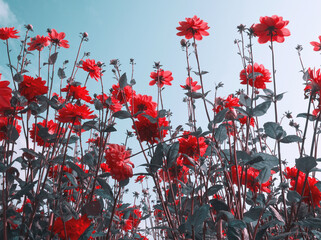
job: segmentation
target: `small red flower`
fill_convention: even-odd
[[[106,162],[108,166],[110,169],[110,173],[113,179],[115,179],[119,181],[125,180],[133,176],[133,169],[134,165],[130,160],[130,158],[131,152],[126,150],[126,147],[122,145],[114,144],[110,144],[105,152],[105,156]]]
[[[79,84],[78,86],[72,85],[68,85],[64,88],[60,90],[63,92],[67,92],[67,96],[66,99],[69,100],[70,98],[77,99],[81,99],[89,103],[90,101],[91,103],[91,98],[89,95],[89,93],[85,86],[83,87],[82,88]]]
[[[11,102],[10,102],[12,95],[12,89],[9,87],[8,87],[10,83],[9,81],[0,81],[0,113],[5,111],[11,109]],[[0,80],[1,78],[1,73],[0,75]]]
[[[162,69],[158,69],[157,72],[151,72],[150,77],[154,80],[150,81],[149,85],[152,86],[156,84],[157,82],[157,86],[161,88],[165,85],[172,85],[171,82],[173,80],[172,73],[171,71],[165,71]]]
[[[141,184],[146,176],[145,175],[141,175],[139,176],[135,179],[135,183],[141,182]]]
[[[56,234],[62,239],[78,240],[80,237],[90,225],[91,223],[90,219],[88,219],[87,215],[83,215],[78,219],[71,218],[71,219],[65,222],[66,234],[65,236],[65,233],[63,220],[59,217],[56,220],[54,224],[53,231]]]
[[[199,82],[195,81],[192,81],[194,80],[190,77],[187,77],[186,81],[186,85],[180,85],[184,90],[188,90],[192,92],[196,92],[197,90],[201,89],[201,86],[196,84]]]
[[[110,172],[111,169],[109,167],[106,163],[101,163],[101,165],[100,166],[103,172]]]
[[[309,68],[308,70],[309,76],[308,82],[306,88],[303,90],[308,91],[306,90],[312,91],[313,95],[314,93],[318,93],[320,96],[321,88],[321,70],[319,69],[317,70]]]
[[[241,125],[246,125],[247,123],[247,121],[248,117],[244,116],[244,117],[237,119],[240,121]],[[250,122],[250,126],[254,127],[255,122],[254,118],[251,117]]]
[[[70,47],[67,40],[63,39],[65,38],[65,34],[64,32],[56,33],[58,32],[54,29],[50,29],[49,33],[48,31],[49,39],[54,45],[60,46],[58,47],[68,48]]]
[[[316,51],[320,51],[321,49],[321,36],[319,36],[319,40],[320,42],[313,41],[309,43],[313,46],[314,46],[314,49],[312,50]]]
[[[290,31],[286,28],[284,27],[288,25],[289,21],[284,21],[283,18],[276,15],[271,16],[273,17],[264,16],[266,17],[260,17],[260,23],[258,24],[253,24],[252,28],[256,36],[259,36],[258,41],[261,45],[269,41],[275,41],[281,43],[285,41],[284,37],[290,36]]]
[[[101,73],[101,69],[96,63],[94,59],[87,59],[84,61],[82,61],[82,65],[78,67],[81,68],[85,71],[88,72],[90,77],[95,79],[98,83],[98,81],[103,74]]]
[[[266,83],[271,82],[270,80],[271,78],[271,74],[268,69],[265,69],[265,68],[262,64],[260,65],[256,63],[254,63],[254,68],[253,70],[252,65],[248,65],[246,69],[246,75],[244,68],[240,73],[241,84],[247,85],[247,76],[249,85],[253,87],[253,71],[255,79],[254,82],[254,87],[260,89],[266,89]]]
[[[115,84],[111,86],[113,90],[112,92],[112,96],[113,98],[118,100],[120,104],[124,104],[126,102],[130,102],[132,97],[133,97],[137,94],[136,93],[132,88],[132,87],[128,85],[124,87],[123,91],[118,84]]]
[[[36,100],[36,96],[39,96],[47,93],[48,91],[48,87],[44,85],[46,85],[46,81],[41,78],[42,77],[35,78],[25,75],[24,74],[24,79],[19,85],[19,90],[20,94],[26,98],[29,102],[34,101]]]
[[[210,34],[205,30],[207,30],[211,27],[208,27],[208,23],[205,22],[199,18],[198,18],[195,14],[193,18],[185,18],[186,21],[181,21],[179,22],[180,26],[175,29],[181,31],[176,34],[179,36],[185,36],[186,39],[190,39],[194,37],[196,41],[197,40],[202,40],[203,37],[201,36],[207,36]]]
[[[29,46],[27,50],[30,51],[36,50],[41,51],[47,46],[50,44],[50,41],[48,37],[46,36],[42,36],[38,35],[34,38],[31,38],[31,42],[27,43]]]
[[[155,111],[158,104],[152,101],[152,97],[150,96],[138,94],[139,95],[135,95],[130,101],[130,108],[131,112],[133,115],[140,111],[144,111],[149,110]]]
[[[7,27],[3,28],[0,28],[0,39],[2,40],[6,40],[10,38],[12,38],[16,39],[20,37],[20,36],[15,35],[19,33],[19,31],[15,30],[14,27],[9,28]]]
[[[215,112],[217,113],[226,108],[228,108],[232,111],[234,107],[239,107],[239,99],[234,97],[233,94],[230,94],[226,99],[218,98],[216,99],[216,103]]]
[[[44,141],[39,135],[39,129],[38,125],[40,125],[43,127],[44,127],[48,128],[48,132],[50,135],[57,134],[57,137],[55,138],[58,138],[62,136],[64,132],[64,129],[62,128],[58,129],[59,127],[59,125],[52,120],[49,120],[48,122],[45,120],[42,121],[37,123],[37,129],[34,123],[32,128],[30,131],[30,137],[34,143],[35,142],[35,140],[39,147],[40,146],[50,147],[54,145],[54,143],[44,142]],[[59,134],[58,132],[59,129]],[[36,137],[35,135],[36,133]]]
[[[74,105],[70,103],[69,103],[67,104],[66,104],[64,108],[63,108],[58,111],[58,115],[56,116],[56,120],[57,120],[64,123],[74,123],[75,125],[79,125],[81,120],[84,119],[92,119],[96,118],[96,115],[92,115],[93,111],[90,110],[85,104],[81,105],[77,105],[77,104]]]

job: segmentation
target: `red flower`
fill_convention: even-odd
[[[105,93],[102,95],[103,94],[96,96],[97,101],[98,100],[102,103],[103,107],[103,108],[107,108],[114,112],[117,112],[121,110],[122,108],[122,106],[116,98],[107,96]],[[92,100],[91,103],[94,104],[94,100]]]
[[[112,92],[112,97],[118,100],[120,104],[124,104],[126,102],[130,102],[131,98],[136,95],[136,93],[132,88],[132,87],[128,85],[122,90],[119,85],[120,84],[116,84],[112,85],[112,87],[113,91]]]
[[[20,37],[20,36],[15,35],[20,32],[16,30],[15,31],[14,27],[10,28],[6,27],[4,28],[0,28],[0,39],[2,40],[6,40],[10,38],[14,38],[16,39]]]
[[[207,36],[210,34],[205,30],[207,30],[211,27],[208,27],[207,23],[202,20],[195,15],[194,16],[193,18],[185,18],[186,21],[181,21],[179,22],[180,26],[175,29],[181,31],[176,34],[179,36],[185,36],[186,39],[190,39],[194,37],[197,40],[202,40],[202,34],[203,36]]]
[[[87,59],[84,61],[82,61],[82,66],[79,66],[80,69],[81,67],[84,71],[88,72],[90,77],[95,79],[98,83],[98,79],[102,76],[104,75],[101,73],[101,68],[96,64],[94,59]]]
[[[239,107],[239,99],[234,97],[233,94],[230,94],[226,99],[218,98],[216,99],[216,103],[215,112],[217,113],[226,108],[229,108],[229,110],[233,110],[234,107]]]
[[[110,172],[111,169],[109,167],[106,163],[101,163],[101,165],[100,166],[103,172]]]
[[[158,104],[152,101],[152,97],[150,96],[138,94],[133,97],[130,102],[130,108],[131,112],[133,115],[140,111],[144,111],[149,110],[155,111]]]
[[[254,87],[260,89],[266,89],[266,87],[265,83],[270,82],[271,76],[271,74],[268,69],[264,69],[266,68],[262,65],[263,64],[259,65],[256,63],[254,63],[254,70],[253,69],[252,66],[253,65],[248,65],[246,71],[246,75],[244,68],[240,73],[241,84],[247,84],[247,76],[249,85],[253,87],[253,71],[254,71],[254,77],[255,77],[254,83]]]
[[[27,43],[29,46],[27,50],[30,51],[36,50],[41,51],[42,51],[44,47],[48,46],[50,43],[49,38],[45,36],[42,36],[38,35],[34,38],[31,38],[31,42]]]
[[[246,125],[247,123],[247,121],[248,117],[244,116],[244,117],[237,119],[240,121],[241,125]],[[251,117],[250,122],[250,126],[254,127],[255,121],[253,120],[255,119]]]
[[[185,131],[183,137],[178,139],[179,143],[179,153],[183,154],[181,155],[184,161],[182,162],[186,165],[192,165],[188,159],[188,157],[195,159],[193,160],[198,161],[198,158],[204,155],[206,151],[207,147],[207,145],[205,142],[203,137],[198,138],[192,135],[190,135],[190,132]],[[188,156],[184,156],[184,154]]]
[[[315,208],[316,206],[320,207],[321,196],[321,192],[315,184],[319,182],[314,178],[309,176],[303,193],[303,202],[305,202],[310,205],[312,204]],[[306,174],[300,171],[298,178],[296,182],[297,171],[298,171],[295,166],[291,168],[287,167],[285,171],[285,178],[290,179],[290,183],[291,187],[290,190],[294,191],[297,182],[297,186],[296,190],[301,196],[304,185]]]
[[[142,175],[141,175],[136,178],[135,183],[140,182],[142,183],[143,181],[146,176]]]
[[[179,181],[181,181],[185,183],[187,183],[188,179],[187,179],[189,172],[189,168],[183,164],[183,161],[187,161],[181,156],[180,156],[172,167],[168,169],[168,172],[163,170],[164,169],[160,169],[158,174],[160,178],[166,182],[171,182],[169,181],[176,183]],[[188,164],[186,165],[190,165],[192,164]]]
[[[245,185],[246,182],[246,187],[250,189],[250,190],[254,192],[258,192],[258,190],[268,193],[272,191],[268,188],[271,184],[272,175],[268,181],[262,184],[259,183],[256,178],[257,178],[260,172],[260,171],[251,167],[244,169],[240,166],[238,168],[238,173],[241,185]],[[232,166],[231,170],[232,180],[233,184],[238,184],[237,175],[235,166]],[[274,173],[273,171],[270,173]]]
[[[305,89],[304,89],[305,91],[309,90],[313,92],[311,93],[315,93],[317,92],[320,96],[321,88],[321,70],[319,69],[317,70],[309,68],[308,70],[309,76],[308,83]]]
[[[10,102],[12,95],[12,89],[8,87],[10,83],[9,81],[0,81],[0,113],[5,111],[11,109],[11,102]],[[0,75],[0,80],[1,78],[1,73]]]
[[[24,79],[19,85],[19,90],[20,94],[26,98],[29,102],[34,101],[36,100],[36,96],[39,96],[47,93],[48,91],[48,87],[44,85],[46,85],[46,81],[41,78],[42,77],[35,78],[25,75],[24,74]]]
[[[310,42],[311,45],[314,46],[314,49],[312,50],[316,51],[320,51],[321,49],[321,36],[319,36],[319,39],[320,43],[315,41]]]
[[[79,125],[81,120],[84,119],[93,119],[97,116],[91,114],[94,112],[90,110],[85,104],[81,105],[74,105],[70,103],[67,103],[64,108],[60,109],[58,112],[58,116],[56,116],[56,120],[57,120],[64,123],[74,123],[75,125]]]
[[[43,127],[49,128],[48,129],[48,133],[51,135],[55,134],[58,136],[55,138],[58,138],[62,136],[64,132],[64,129],[62,128],[59,129],[59,134],[58,131],[59,125],[52,120],[49,120],[47,123],[46,120],[41,121],[43,122],[38,122],[37,125],[37,129],[36,127],[34,123],[32,128],[30,131],[30,137],[34,143],[35,142],[35,140],[39,147],[40,146],[50,147],[54,145],[54,143],[44,142],[44,141],[39,135],[39,129],[38,125],[40,125]],[[35,137],[35,130],[37,135]],[[36,130],[34,129],[36,128]]]
[[[90,225],[91,223],[90,219],[88,219],[87,215],[83,215],[78,219],[71,218],[71,219],[65,222],[65,225],[67,237],[65,234],[64,227],[64,225],[62,220],[59,216],[56,220],[54,224],[53,231],[56,234],[62,239],[78,240],[80,237]]]
[[[64,32],[58,33],[57,32],[55,29],[51,29],[48,33],[50,39],[49,40],[54,44],[60,47],[67,48],[69,48],[69,45],[67,40],[64,40],[65,36],[65,34]]]
[[[186,81],[186,85],[180,85],[184,90],[188,90],[192,92],[196,92],[197,90],[201,89],[201,86],[196,84],[199,82],[195,81],[192,81],[194,80],[190,77],[187,77]]]
[[[157,82],[157,86],[161,88],[165,85],[172,85],[171,83],[172,79],[173,81],[172,72],[168,71],[164,71],[163,69],[158,69],[157,72],[151,72],[150,77],[154,80],[150,81],[149,85],[152,86],[156,84]]]
[[[138,121],[134,121],[141,141],[145,141],[150,143],[151,144],[158,143],[158,141],[166,136],[167,132],[166,128],[165,130],[164,128],[168,126],[168,122],[165,117],[156,119],[155,118],[157,117],[157,112],[155,111],[148,110],[147,109],[146,114],[150,116],[156,120],[154,121],[156,122],[152,122],[144,116],[145,114],[142,114],[138,115],[137,117]],[[134,127],[133,125],[133,129],[135,129]],[[159,129],[162,128],[162,130]],[[137,131],[136,134],[137,136]]]
[[[258,41],[261,45],[269,41],[275,41],[280,43],[284,42],[284,37],[290,36],[290,31],[286,28],[284,27],[288,25],[289,21],[284,21],[283,18],[276,15],[271,16],[273,17],[260,17],[260,23],[258,24],[253,24],[252,28],[256,36],[259,36]]]
[[[21,127],[16,119],[15,118],[12,123],[12,120],[13,119],[9,119],[6,117],[1,117],[0,115],[0,141],[4,140],[8,138],[7,133],[9,129],[8,128],[9,125],[13,125],[16,129],[17,130],[19,135],[20,135],[21,131]]]
[[[126,151],[126,147],[122,145],[114,144],[110,144],[105,152],[105,156],[106,162],[108,165],[110,169],[110,173],[113,179],[115,179],[119,181],[125,180],[133,176],[133,172],[132,167],[133,169],[134,165],[130,160],[129,158],[131,154],[131,152],[130,151]]]
[[[60,175],[57,174],[59,174],[58,170],[59,170],[59,166],[57,165],[50,167],[48,174],[48,177],[52,178],[56,178]],[[60,170],[60,171],[69,173],[72,173],[72,169],[65,166],[64,165],[62,170]]]
[[[60,90],[63,92],[67,92],[67,96],[66,97],[68,101],[71,98],[78,100],[76,99],[81,99],[89,103],[90,101],[91,103],[91,98],[87,89],[85,88],[87,87],[81,87],[79,84],[78,86],[72,85],[68,85],[64,88]]]

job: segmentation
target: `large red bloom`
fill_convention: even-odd
[[[31,38],[31,42],[27,43],[29,46],[27,50],[30,51],[36,50],[41,51],[45,48],[44,47],[48,46],[50,43],[49,37],[45,36],[42,36],[38,35],[34,38]]]
[[[1,117],[0,115],[0,141],[4,140],[8,138],[8,136],[7,134],[9,129],[8,128],[9,125],[12,125],[15,127],[19,135],[20,135],[21,131],[21,127],[16,119],[13,120],[13,124],[12,124],[12,120],[10,120],[6,117]]]
[[[89,103],[90,101],[91,103],[91,98],[89,95],[89,93],[85,86],[83,87],[79,86],[81,85],[76,86],[72,85],[68,85],[64,88],[60,90],[63,92],[67,92],[67,97],[65,98],[69,100],[70,98],[77,99],[81,99]]]
[[[268,82],[272,82],[270,81],[271,77],[271,74],[268,69],[265,69],[265,68],[262,64],[260,65],[256,63],[254,63],[254,69],[252,67],[252,65],[248,65],[246,69],[246,75],[244,68],[240,73],[241,84],[247,84],[247,76],[248,78],[249,85],[253,87],[253,71],[254,71],[254,77],[255,75],[254,82],[254,87],[260,89],[266,89],[266,83]]]
[[[260,17],[260,23],[258,24],[254,24],[252,27],[256,36],[259,36],[258,41],[261,45],[269,41],[275,41],[280,43],[284,42],[284,37],[290,36],[290,31],[286,28],[284,27],[288,25],[289,21],[284,21],[283,18],[276,15],[271,16],[273,17],[264,16],[266,17]]]
[[[103,76],[102,72],[101,74],[101,69],[96,63],[94,59],[85,59],[87,60],[83,61],[81,66],[78,67],[81,68],[85,71],[88,72],[90,77],[95,79],[98,83],[98,78],[99,80],[101,76]]]
[[[44,85],[46,85],[46,81],[41,78],[42,77],[35,78],[25,75],[24,74],[24,79],[19,85],[19,90],[20,94],[26,98],[29,102],[32,101],[36,100],[36,96],[39,96],[47,93],[48,91],[48,87]]]
[[[139,134],[140,138],[141,141],[145,141],[150,143],[151,144],[158,143],[159,140],[165,137],[168,131],[164,128],[168,126],[168,122],[165,117],[161,118],[158,118],[154,123],[152,122],[143,115],[145,114],[141,114],[137,116],[138,121],[134,121],[137,128],[138,134],[136,131],[136,135]],[[145,113],[155,119],[157,116],[157,112],[155,111],[147,110]],[[135,129],[134,127],[133,125],[133,129]]]
[[[240,181],[241,184],[244,185],[252,191],[254,192],[258,192],[258,190],[268,193],[272,192],[269,188],[270,184],[271,186],[272,175],[268,181],[262,184],[259,183],[256,178],[257,178],[260,172],[260,171],[251,167],[247,168],[246,170],[239,166],[238,169],[238,174]],[[238,184],[236,168],[235,166],[232,166],[231,170],[232,180],[233,184]],[[274,173],[273,171],[270,173]]]
[[[135,97],[136,92],[132,89],[132,87],[128,85],[124,87],[123,91],[118,84],[114,84],[113,86],[112,84],[112,90],[113,88],[112,94],[113,98],[117,99],[120,102],[118,103],[124,104],[125,102],[129,102],[134,95]]]
[[[306,203],[311,205],[312,204],[315,208],[316,206],[320,207],[321,195],[321,193],[316,184],[318,182],[315,178],[311,177],[308,177],[308,180],[304,189],[303,196],[303,202],[307,202]],[[296,182],[297,171],[298,171],[295,166],[291,168],[287,167],[285,171],[285,178],[290,179],[290,183],[291,187],[290,190],[294,191],[295,189],[295,185],[297,182],[297,186],[296,190],[301,196],[303,188],[306,175],[302,172],[300,170],[299,176],[297,181]]]
[[[202,40],[203,37],[201,36],[207,36],[210,34],[205,30],[207,30],[211,27],[208,27],[208,23],[205,22],[199,18],[198,18],[195,14],[193,18],[185,18],[186,21],[181,21],[179,22],[180,26],[175,29],[181,31],[176,34],[179,36],[185,36],[186,39],[190,39],[194,37],[197,40]]]
[[[78,240],[80,237],[90,225],[91,223],[90,219],[88,219],[87,215],[83,215],[78,219],[71,218],[71,219],[65,222],[65,225],[67,237],[65,234],[64,227],[64,225],[62,220],[59,216],[56,220],[54,224],[53,231],[56,234],[62,239]]]
[[[63,38],[65,38],[65,34],[64,32],[56,33],[58,32],[54,29],[51,29],[48,33],[50,39],[49,40],[54,44],[60,47],[66,48],[70,48],[69,47],[68,41]]]
[[[152,97],[150,96],[138,94],[133,97],[130,102],[130,108],[131,112],[133,115],[140,111],[144,111],[149,110],[155,111],[157,105],[158,104],[152,101]]]
[[[0,28],[0,39],[2,40],[6,40],[10,38],[19,38],[19,36],[15,35],[20,32],[16,30],[15,31],[14,27],[10,28],[6,27],[4,28]]]
[[[149,85],[152,86],[156,84],[157,82],[157,86],[161,88],[165,85],[172,85],[171,82],[173,80],[172,73],[171,71],[165,71],[162,69],[158,69],[157,72],[151,72],[150,77],[154,80],[150,81]]]
[[[195,81],[192,81],[194,80],[190,77],[187,77],[186,81],[186,85],[180,85],[184,90],[188,90],[192,92],[196,92],[197,90],[201,89],[201,86],[196,84],[199,82]]]
[[[58,134],[58,129],[59,125],[52,120],[49,120],[48,122],[45,120],[41,121],[43,122],[38,122],[36,127],[34,123],[32,128],[30,131],[30,137],[34,143],[36,140],[36,143],[40,146],[44,146],[48,147],[53,146],[54,143],[44,142],[44,141],[39,135],[39,129],[38,125],[41,125],[42,127],[46,127],[48,128],[48,132],[50,135],[57,134],[57,138],[61,136],[64,132],[64,129],[62,128],[59,129],[59,133]],[[36,133],[36,137],[35,135]]]
[[[93,111],[90,110],[89,107],[84,104],[82,105],[78,105],[76,104],[74,105],[70,103],[69,103],[67,104],[66,104],[64,108],[63,108],[58,111],[58,115],[56,116],[56,120],[57,120],[64,123],[75,123],[73,124],[78,125],[82,122],[79,122],[83,119],[93,119],[97,116],[96,115],[92,115]]]
[[[134,165],[130,160],[129,158],[131,154],[131,152],[126,150],[126,147],[122,145],[114,144],[110,144],[105,152],[105,158],[109,168],[110,168],[110,173],[113,179],[115,179],[119,181],[125,180],[133,176],[133,169]]]
[[[11,105],[10,101],[12,96],[12,89],[8,87],[10,83],[9,81],[0,81],[0,113],[1,113],[9,109],[11,109]],[[1,78],[1,73],[0,75],[0,80]]]

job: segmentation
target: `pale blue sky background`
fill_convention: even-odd
[[[108,1],[97,0],[93,1],[84,0],[70,1],[16,0],[6,1],[0,0],[0,26],[14,26],[23,31],[23,24],[32,24],[35,30],[34,34],[46,35],[46,28],[54,28],[59,32],[64,31],[71,48],[61,50],[58,59],[58,67],[66,59],[71,61],[66,71],[69,76],[76,53],[80,39],[78,33],[86,31],[89,35],[89,42],[84,44],[82,52],[87,51],[91,52],[90,58],[107,63],[104,79],[105,88],[109,88],[116,82],[112,77],[110,59],[118,58],[122,64],[121,69],[125,72],[130,73],[129,59],[134,58],[136,63],[135,70],[135,77],[137,84],[135,88],[138,93],[156,96],[156,88],[147,86],[150,80],[149,76],[155,61],[160,61],[164,69],[172,71],[174,79],[172,87],[167,87],[163,93],[165,108],[170,109],[174,112],[172,120],[174,127],[187,121],[187,113],[185,105],[182,101],[184,94],[179,85],[184,84],[187,76],[186,69],[185,53],[181,51],[179,42],[181,38],[176,36],[178,23],[188,17],[196,15],[208,23],[210,36],[199,42],[198,47],[202,69],[209,72],[204,78],[205,87],[209,90],[214,90],[214,84],[222,81],[226,85],[220,90],[219,95],[224,97],[242,87],[239,83],[239,73],[242,67],[234,40],[239,37],[236,27],[241,23],[248,26],[259,22],[260,16],[279,15],[290,22],[288,26],[291,32],[291,36],[287,38],[283,44],[275,44],[278,93],[287,92],[283,101],[279,105],[279,116],[287,110],[293,111],[294,115],[304,111],[307,105],[307,101],[303,99],[303,90],[301,69],[295,48],[298,44],[302,44],[304,49],[302,55],[306,67],[319,67],[321,58],[320,54],[313,51],[309,41],[316,41],[321,33],[321,1],[304,1],[284,0],[260,1],[256,0],[208,1],[177,0],[173,1],[128,0]],[[255,41],[254,45],[255,61],[262,64],[271,71],[271,57],[269,48],[267,44],[261,45]],[[128,122],[124,121],[115,128],[120,130],[120,135],[112,135],[112,142],[124,142],[125,125],[130,126]],[[4,66],[7,62],[5,55],[5,46],[0,44],[0,71],[6,76],[8,69]],[[283,148],[285,157],[292,162],[297,155],[297,150],[293,151],[294,145]],[[199,124],[206,128],[206,118],[200,107],[197,112]],[[93,79],[89,85],[91,92],[100,90],[99,85]],[[36,74],[37,59],[32,57],[33,67],[29,68],[31,74]],[[84,82],[86,74],[78,73],[76,81]],[[192,56],[191,66],[196,70],[195,61]],[[266,119],[272,121],[274,115],[270,114]],[[135,146],[135,139],[131,139],[130,146]],[[289,135],[294,133],[292,129],[288,129]],[[213,99],[213,94],[209,93],[209,99]]]

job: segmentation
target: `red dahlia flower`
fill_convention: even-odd
[[[83,119],[92,119],[96,118],[96,115],[92,115],[93,111],[90,110],[85,104],[81,105],[77,105],[77,104],[74,105],[70,103],[69,103],[67,104],[66,104],[64,108],[63,108],[58,111],[58,115],[56,116],[56,120],[57,120],[64,123],[74,123],[74,125],[80,125],[80,121]]]
[[[266,89],[266,84],[264,83],[270,82],[271,76],[271,74],[268,69],[265,69],[265,68],[262,64],[260,65],[256,63],[254,63],[254,68],[253,70],[252,65],[248,65],[246,69],[246,75],[244,68],[240,73],[241,84],[247,84],[247,77],[249,85],[253,87],[253,71],[254,73],[254,87],[260,89]]]
[[[152,86],[156,84],[157,82],[157,86],[161,88],[165,85],[172,85],[171,82],[173,80],[172,73],[171,71],[165,71],[162,69],[158,69],[157,72],[151,72],[150,77],[154,80],[150,81],[149,85]]]
[[[158,143],[158,139],[159,140],[165,137],[167,133],[167,129],[163,129],[168,126],[168,122],[165,117],[156,119],[158,122],[153,123],[142,114],[141,114],[137,116],[138,121],[134,121],[137,128],[138,134],[136,131],[136,135],[139,134],[140,140],[143,141],[149,142],[151,144]],[[157,118],[157,111],[148,110],[144,112],[153,118]],[[133,125],[133,129],[135,129],[134,127]],[[159,129],[161,128],[162,130]]]
[[[71,218],[71,219],[63,223],[63,221],[59,216],[56,220],[54,224],[53,231],[56,234],[62,239],[78,240],[80,237],[90,225],[92,220],[88,219],[87,215],[83,215],[78,219]],[[65,236],[65,231],[66,229],[66,234]],[[64,231],[64,227],[65,225],[65,230]]]
[[[313,41],[309,43],[313,46],[314,46],[314,49],[312,50],[316,51],[320,51],[321,50],[321,36],[319,36],[319,40],[320,42],[317,42]]]
[[[9,81],[0,81],[0,113],[5,111],[11,109],[11,102],[10,102],[12,95],[12,89],[8,87],[10,83]],[[1,73],[0,75],[0,80],[1,78]]]
[[[49,120],[47,123],[46,120],[41,121],[43,122],[38,122],[37,125],[39,125],[40,125],[43,127],[47,127],[48,129],[48,133],[51,135],[56,134],[58,139],[64,132],[64,129],[62,128],[59,129],[59,134],[58,131],[59,125],[52,120]],[[31,128],[30,133],[30,137],[34,143],[35,142],[35,140],[39,147],[40,146],[50,147],[53,146],[54,143],[44,142],[44,141],[39,135],[39,127],[37,126],[37,128],[33,122],[32,130]],[[36,137],[35,135],[36,133]]]
[[[67,92],[67,94],[66,99],[68,100],[71,98],[78,100],[76,99],[81,99],[89,103],[90,101],[91,103],[91,98],[88,91],[85,87],[71,85],[67,85],[65,88],[61,89],[62,92]]]
[[[197,90],[201,89],[201,86],[196,84],[199,82],[195,81],[192,81],[194,80],[190,77],[187,77],[186,81],[186,85],[180,85],[184,90],[188,90],[192,92],[196,92]]]
[[[90,77],[95,79],[98,83],[98,79],[102,76],[104,75],[101,73],[101,68],[96,64],[94,59],[86,59],[86,60],[82,62],[82,66],[79,66],[80,69],[81,67],[84,71],[88,72]]]
[[[233,93],[226,98],[227,99],[218,98],[216,99],[216,103],[215,112],[217,113],[226,108],[229,108],[229,110],[233,110],[234,107],[239,107],[239,99],[234,97]]]
[[[48,33],[50,42],[51,42],[55,45],[60,46],[58,47],[69,48],[69,46],[68,41],[63,38],[65,38],[65,34],[64,32],[58,33],[57,32],[55,29],[50,29],[50,31]]]
[[[237,119],[239,120],[241,125],[246,125],[247,123],[247,121],[248,117],[244,116],[244,117]],[[254,127],[255,122],[254,118],[251,117],[250,122],[250,126]]]
[[[187,183],[188,180],[189,168],[183,164],[183,161],[187,161],[181,156],[180,156],[172,167],[168,169],[168,172],[163,170],[164,169],[160,169],[158,173],[159,177],[166,182],[171,182],[169,181],[176,183],[178,182],[178,180],[183,182],[186,183]],[[185,164],[188,165],[192,165],[190,164]]]
[[[152,101],[152,97],[150,96],[138,94],[133,97],[130,102],[130,108],[131,112],[133,115],[140,111],[144,111],[149,110],[155,111],[158,104]]]
[[[127,232],[129,231],[137,228],[140,222],[140,219],[142,215],[142,213],[136,206],[132,206],[134,207],[127,208],[124,210],[120,212],[121,211],[116,211],[115,213],[119,218],[122,221],[120,222],[124,225],[121,226],[124,231]],[[126,216],[126,214],[129,210],[129,217],[126,219],[121,219]],[[118,208],[119,208],[123,205],[119,205]]]
[[[132,88],[132,87],[128,85],[122,90],[119,85],[120,84],[115,84],[111,86],[113,90],[112,92],[112,96],[113,98],[118,100],[120,104],[124,104],[126,102],[130,102],[132,97],[136,95],[136,93]]]
[[[306,88],[304,89],[305,91],[309,90],[310,91],[314,94],[317,93],[320,95],[321,91],[321,70],[319,69],[317,70],[309,68],[308,70],[309,76],[308,82]]]
[[[0,28],[0,39],[2,40],[6,40],[10,38],[14,38],[16,39],[20,37],[20,36],[15,35],[20,32],[16,30],[15,31],[14,27],[10,28],[6,27],[4,28]]]
[[[133,172],[132,167],[133,169],[134,165],[130,160],[129,158],[131,154],[131,152],[126,150],[126,147],[122,145],[114,144],[110,144],[105,152],[105,156],[106,162],[108,166],[110,169],[110,173],[113,179],[115,179],[119,181],[125,180],[133,176]]]
[[[290,36],[290,31],[286,28],[284,27],[288,25],[289,21],[284,21],[283,18],[276,15],[271,16],[273,17],[260,17],[260,23],[258,24],[253,24],[252,28],[256,36],[259,36],[258,41],[261,45],[269,41],[275,41],[280,43],[284,42],[284,37]]]
[[[36,50],[41,51],[47,46],[50,44],[50,41],[48,37],[44,36],[37,35],[35,38],[31,38],[31,42],[27,43],[29,46],[27,50],[30,51]]]
[[[179,22],[180,26],[175,29],[181,31],[176,34],[179,36],[185,36],[186,39],[190,39],[194,37],[196,41],[197,40],[202,40],[203,37],[201,36],[207,36],[210,34],[205,30],[207,30],[211,27],[208,27],[207,23],[202,20],[195,15],[194,16],[193,18],[185,18],[186,21],[181,21]]]
[[[47,93],[48,91],[48,87],[44,85],[46,85],[46,81],[41,78],[42,77],[35,78],[25,75],[22,77],[24,78],[22,82],[20,83],[19,84],[19,90],[20,94],[26,98],[29,102],[34,101],[36,100],[36,96],[39,96]]]

